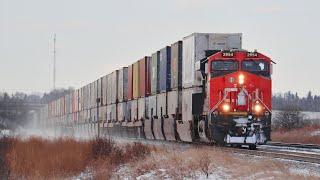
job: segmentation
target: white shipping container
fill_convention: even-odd
[[[163,93],[157,94],[157,111],[159,118],[162,116],[168,115],[167,114],[167,93],[165,92]]]
[[[168,106],[168,113],[169,117],[171,115],[175,115],[176,113],[180,114],[181,112],[181,106],[182,100],[181,95],[181,91],[180,91],[174,90],[176,91],[171,91],[167,92]]]
[[[201,85],[201,81],[202,79],[200,74],[195,67],[195,62],[199,61],[202,59],[206,58],[205,54],[205,50],[221,50],[242,49],[242,33],[194,33],[184,38],[183,39],[183,50],[182,73],[182,84],[184,88],[187,88]]]
[[[196,88],[183,89],[182,92],[182,120],[185,121],[189,121],[193,120],[192,108],[193,106],[192,98],[193,94],[200,93],[202,92],[202,89],[199,87],[194,87]]]

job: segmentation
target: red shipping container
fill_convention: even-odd
[[[140,80],[139,89],[139,93],[140,97],[145,97],[149,95],[150,95],[151,90],[150,77],[150,63],[151,57],[147,57],[147,56],[139,60],[139,76]]]
[[[133,65],[130,65],[128,68],[128,100],[131,100],[133,97]]]

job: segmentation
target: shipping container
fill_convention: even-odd
[[[170,83],[171,77],[171,50],[170,46],[166,46],[166,47],[160,50],[160,55],[159,78],[159,91],[161,92],[165,92],[169,90],[170,89],[171,81]]]
[[[127,101],[126,106],[126,122],[131,122],[131,101]]]
[[[94,81],[93,84],[93,93],[94,97],[92,99],[93,108],[97,107],[96,99],[98,98],[98,89],[97,84],[98,86],[97,81]]]
[[[102,77],[102,105],[106,105],[107,103],[107,75],[106,75]]]
[[[170,88],[173,89],[181,89],[182,85],[182,41],[179,41],[171,45],[171,84]]]
[[[202,92],[202,88],[200,87],[194,87],[196,88],[192,88],[184,89],[182,91],[182,120],[185,121],[189,121],[193,120],[193,115],[195,112],[196,111],[200,109],[200,104],[204,104],[199,102],[201,102],[201,98],[200,97]]]
[[[130,65],[128,68],[128,90],[127,97],[128,95],[128,100],[131,100],[133,97],[133,65]]]
[[[159,118],[163,116],[164,116],[168,115],[167,110],[167,94],[168,93],[165,92],[157,94],[157,111]]]
[[[117,106],[117,118],[119,122],[125,122],[126,120],[126,114],[127,106],[126,102],[120,102],[122,103],[118,103]]]
[[[106,112],[106,117],[107,123],[111,123],[112,121],[112,107],[111,106],[113,105],[107,105]]]
[[[158,93],[159,91],[159,66],[160,60],[159,62],[160,58],[160,51],[156,51],[158,52],[152,54],[151,61],[151,69],[150,67],[151,75],[151,94],[153,94],[153,95]]]
[[[102,100],[101,102],[102,96],[102,85],[101,84],[102,80],[101,82],[102,78],[99,78],[97,81],[97,97],[98,101],[99,101],[97,105],[100,106],[102,105]]]
[[[138,111],[138,115],[137,119],[140,120],[141,120],[145,119],[146,115],[146,99],[149,99],[147,98],[139,98],[138,101],[138,107],[137,105]]]
[[[150,119],[156,116],[158,116],[157,109],[157,95],[151,95],[153,96],[149,96],[148,99],[149,104],[148,107],[148,114],[149,112],[148,118],[150,118]]]
[[[117,120],[117,104],[111,104],[111,118],[112,122],[116,122]]]
[[[174,116],[178,114],[181,114],[182,110],[181,108],[182,108],[181,106],[182,104],[181,91],[175,90],[174,91],[170,91],[167,93],[168,107],[168,115],[170,116]]]
[[[140,98],[139,89],[140,80],[139,75],[139,61],[138,61],[134,63],[133,66],[133,99],[137,99],[139,96]]]
[[[119,70],[118,81],[118,102],[120,102],[127,101],[128,95],[128,68],[126,67],[124,67]]]
[[[110,105],[112,101],[112,79],[111,81],[112,77],[111,79],[111,74],[108,74],[107,77],[107,105]]]
[[[134,122],[138,120],[138,100],[132,100],[131,103],[131,121]]]
[[[111,103],[114,104],[112,103],[117,103],[118,97],[118,75],[119,71],[117,69],[115,72],[114,70],[111,74],[111,85],[110,83],[111,87]]]
[[[149,95],[150,95],[150,65],[151,57],[147,57],[147,56],[139,60],[139,94],[140,96],[138,97],[145,97]]]
[[[194,33],[184,38],[183,39],[183,49],[182,72],[182,82],[183,88],[187,88],[201,85],[202,81],[201,73],[196,69],[195,64],[196,62],[206,58],[206,50],[222,50],[241,49],[242,45],[242,33],[232,33],[228,34],[220,33]]]

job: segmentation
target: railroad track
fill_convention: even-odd
[[[238,154],[242,154],[256,156],[260,156],[273,158],[280,159],[298,161],[303,162],[320,164],[320,153],[318,154],[311,154],[299,152],[292,152],[282,151],[263,149],[252,150],[244,149],[235,149],[231,148],[227,150],[227,151]]]
[[[257,150],[250,150],[246,148],[219,147],[224,149],[223,150],[231,153],[255,156],[268,157],[278,159],[289,160],[309,163],[313,163],[320,164],[320,147],[317,145],[312,145],[308,144],[304,146],[304,144],[291,144],[275,142],[271,142],[266,145],[257,146]],[[177,145],[184,146],[188,147],[193,146],[197,147],[202,146],[209,146],[209,143],[190,143],[170,141],[160,141],[162,140],[156,141],[152,140],[132,139],[125,139],[130,141],[139,142],[148,144],[163,145]]]
[[[281,147],[286,147],[299,148],[314,149],[320,149],[320,145],[312,144],[307,144],[293,143],[289,143],[273,142],[268,142],[266,145]]]

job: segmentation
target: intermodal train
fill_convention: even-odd
[[[210,142],[227,145],[237,146],[248,145],[250,149],[255,149],[257,144],[263,144],[270,140],[272,103],[272,82],[271,78],[273,61],[265,55],[256,51],[242,50],[242,33],[194,33],[176,42],[157,51],[150,56],[146,56],[132,64],[114,71],[74,91],[48,103],[41,109],[41,118],[46,125],[68,134],[91,137],[98,136],[116,136],[134,138],[174,141],[199,142]]]

